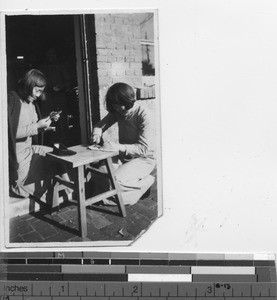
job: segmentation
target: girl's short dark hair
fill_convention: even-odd
[[[133,107],[135,100],[136,102],[134,89],[129,85],[125,83],[120,82],[114,84],[108,89],[105,100],[106,102],[106,109],[107,109],[109,113],[114,113],[116,112],[113,107],[113,105],[121,105],[126,107],[127,109]]]
[[[19,80],[18,85],[18,91],[23,100],[26,100],[32,93],[34,87],[45,87],[46,85],[46,79],[43,73],[36,69],[31,69],[25,73],[23,77]],[[46,98],[44,93],[39,97],[42,99]]]

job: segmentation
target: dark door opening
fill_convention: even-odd
[[[47,100],[40,103],[41,112],[43,117],[47,116],[50,110],[55,110],[59,109],[63,111],[55,132],[45,134],[44,144],[50,146],[55,142],[62,142],[68,146],[80,144],[81,140],[77,80],[75,45],[74,22],[74,16],[70,15],[22,15],[18,16],[6,16],[6,42],[7,64],[7,87],[8,91],[12,90],[16,88],[18,79],[28,70],[34,68],[41,70],[45,75],[48,82]]]

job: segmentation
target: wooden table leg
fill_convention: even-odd
[[[114,169],[111,158],[110,157],[106,159],[106,165],[109,176],[111,180],[111,184],[113,189],[115,189],[117,193],[116,193],[115,197],[117,197],[118,202],[119,206],[119,210],[122,216],[125,217],[126,215],[126,210],[123,201],[120,189],[116,180],[114,173]]]
[[[79,230],[82,238],[86,238],[87,236],[87,228],[86,211],[85,194],[84,175],[84,166],[79,166],[77,169],[77,180],[76,184],[77,186],[76,195],[77,193],[78,216]]]

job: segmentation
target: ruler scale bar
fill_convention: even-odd
[[[39,300],[112,300],[110,299],[117,300],[123,300],[121,299],[128,300],[180,300],[184,299],[189,300],[203,300],[201,299],[210,300],[216,299],[219,300],[226,300],[230,299],[237,300],[275,300],[275,298],[271,297],[231,297],[215,297],[217,298],[211,297],[184,297],[186,298],[180,297],[128,297],[119,297],[114,296],[110,297],[40,297]],[[25,297],[16,296],[14,297],[9,297],[9,300],[38,300],[38,298],[36,297],[29,297],[25,298]]]
[[[73,296],[128,296],[149,297],[158,296],[191,297],[219,297],[223,296],[232,297],[232,296],[239,297],[276,297],[276,284],[238,283],[198,283],[171,283],[167,282],[157,283],[158,282],[145,283],[135,282],[131,283],[124,282],[120,285],[117,283],[110,282],[106,283],[77,282],[47,282],[13,282],[0,284],[2,295],[15,296]]]
[[[261,300],[265,299],[269,300],[276,299],[276,272],[274,256],[265,254],[253,255],[245,254],[241,255],[172,253],[139,253],[97,252],[30,252],[28,253],[0,253],[0,300],[7,296],[9,300],[49,300],[73,299],[84,300],[96,299],[100,300],[131,299],[143,300],[152,299],[187,299],[204,300],[215,299],[234,300],[244,299]]]

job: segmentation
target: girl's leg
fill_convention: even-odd
[[[32,158],[32,151],[30,151],[30,153],[26,156],[24,160],[20,161],[19,164],[17,172],[18,179],[10,186],[10,195],[16,197],[21,197],[25,198],[29,197],[29,193],[24,188],[24,182],[26,181],[30,167],[31,162]]]
[[[156,165],[156,161],[154,159],[150,158],[146,158],[140,157],[141,158],[136,158],[126,163],[125,163],[118,168],[116,169],[115,174],[117,180],[119,184],[128,187],[128,186],[132,187],[137,185],[140,186],[140,181],[147,177],[153,170]]]
[[[136,158],[124,164],[114,164],[115,172],[115,176],[118,184],[121,190],[122,194],[123,201],[125,205],[131,205],[136,203],[141,197],[151,186],[154,182],[155,178],[149,174],[153,171],[156,164],[155,159],[141,158]],[[99,176],[95,175],[91,178],[90,187],[92,190],[92,196],[102,193],[110,189],[111,188],[109,180]],[[112,201],[106,199],[103,204],[113,205],[117,205]],[[107,171],[105,166],[101,166],[99,169],[103,172]]]
[[[46,146],[42,146],[34,145],[33,148],[33,154],[29,169],[28,176],[24,183],[23,188],[26,192],[43,201],[46,202],[47,192],[53,188],[53,179],[55,175],[60,174],[65,180],[69,180],[69,177],[64,167],[54,162],[46,157],[46,153],[52,151],[52,148]]]
[[[29,193],[25,190],[23,186],[26,179],[27,178],[30,165],[31,164],[25,164],[24,166],[20,166],[17,172],[18,176],[18,178],[15,183],[14,183],[10,185],[10,196],[15,197],[20,197],[25,198],[29,197]]]
[[[131,205],[135,204],[147,190],[151,187],[155,180],[153,176],[149,174],[153,171],[156,164],[155,160],[146,158],[137,158],[126,163],[121,166],[115,171],[115,175],[122,192],[122,196],[124,204]]]

